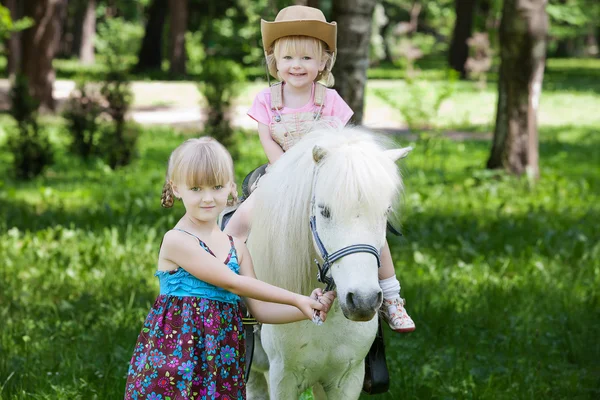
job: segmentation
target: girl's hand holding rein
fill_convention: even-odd
[[[330,291],[323,293],[323,290],[320,288],[316,288],[311,294],[311,298],[315,299],[325,306],[324,310],[319,311],[319,315],[320,319],[324,322],[327,316],[327,312],[330,310],[331,306],[337,295],[335,291]]]
[[[312,318],[313,309],[326,313],[331,303],[328,298],[322,302],[269,284],[256,279],[251,259],[247,249],[241,241],[235,240],[235,246],[237,250],[240,269],[239,275],[230,270],[224,263],[208,253],[199,245],[197,239],[183,232],[172,230],[165,234],[159,257],[169,264],[183,268],[198,279],[222,288],[245,298],[251,312],[258,321],[272,324],[293,322]]]

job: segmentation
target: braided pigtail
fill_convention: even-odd
[[[326,87],[332,87],[335,82],[332,72],[333,65],[335,64],[335,53],[331,53],[327,51],[323,51],[322,56],[325,61],[325,66],[324,70],[319,72],[316,80],[324,83]]]
[[[174,195],[172,186],[171,182],[167,180],[164,185],[163,188],[161,198],[161,206],[165,208],[169,208],[173,207],[174,201]]]

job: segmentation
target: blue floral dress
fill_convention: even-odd
[[[188,399],[245,399],[245,340],[239,296],[198,279],[181,267],[173,271],[157,271],[160,284],[160,293],[146,319],[133,353],[127,376],[125,399],[171,400]],[[231,249],[225,263],[234,273],[239,273],[239,266],[233,240],[230,236]],[[201,247],[214,256],[206,244],[196,237]]]

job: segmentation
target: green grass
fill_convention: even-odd
[[[424,153],[421,142],[403,165],[406,189],[402,215],[404,238],[390,240],[409,310],[419,329],[410,335],[387,334],[388,361],[393,380],[390,393],[378,398],[507,398],[593,398],[600,395],[598,359],[600,355],[600,270],[599,217],[600,172],[597,152],[600,140],[591,130],[568,127],[542,129],[541,160],[542,177],[538,185],[482,170],[489,143],[437,141]],[[184,139],[167,129],[151,129],[142,135],[139,161],[114,173],[99,163],[86,165],[65,155],[41,178],[29,183],[4,182],[0,203],[4,228],[0,240],[0,255],[5,263],[0,272],[0,314],[3,326],[0,332],[0,398],[7,399],[110,399],[122,396],[125,372],[140,326],[159,288],[153,274],[160,238],[183,211],[160,209],[159,200],[165,161],[171,149]],[[239,132],[243,153],[236,171],[238,177],[263,160],[256,136]]]
[[[401,165],[406,187],[401,213],[403,237],[389,239],[409,311],[418,326],[414,333],[399,336],[386,329],[387,358],[392,378],[390,393],[372,398],[387,399],[588,399],[600,398],[600,217],[600,147],[597,82],[583,87],[578,82],[592,82],[598,64],[549,64],[550,76],[560,76],[572,87],[547,88],[542,97],[540,125],[540,179],[537,184],[483,169],[491,144],[486,140],[409,139],[403,135],[395,137],[401,145],[413,144],[416,148]],[[147,128],[141,137],[137,162],[113,172],[100,162],[85,163],[64,153],[65,137],[59,121],[51,119],[47,122],[52,140],[59,147],[58,162],[33,182],[16,182],[7,177],[11,156],[0,147],[0,353],[0,399],[122,399],[127,367],[141,325],[159,289],[153,274],[161,236],[184,212],[180,204],[170,211],[159,207],[166,160],[171,150],[186,137],[167,128]],[[493,118],[494,88],[479,92],[467,83],[459,83],[459,88],[443,108],[438,126],[488,132]],[[241,152],[236,167],[236,180],[265,160],[254,132],[237,132]],[[386,105],[371,92],[380,85],[402,100],[403,81],[371,82],[367,92],[369,106]],[[0,115],[0,146],[4,143],[10,118]],[[249,84],[240,98],[250,97],[256,88]]]

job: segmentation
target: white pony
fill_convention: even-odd
[[[309,219],[314,215],[318,234],[329,254],[352,244],[370,245],[379,250],[384,245],[387,215],[403,186],[395,161],[407,155],[411,148],[385,150],[381,140],[359,128],[327,129],[313,131],[281,157],[260,181],[248,243],[258,278],[289,290],[306,294],[319,285],[314,259],[322,260],[309,226]],[[263,325],[256,345],[254,362],[248,385],[248,398],[267,398],[266,377],[271,399],[297,399],[307,387],[314,387],[319,395],[323,389],[329,399],[357,399],[361,392],[364,375],[364,359],[376,335],[378,320],[375,316],[382,301],[382,292],[378,283],[378,258],[371,253],[354,253],[336,261],[330,269],[337,288],[338,298],[329,312],[327,321],[320,327],[309,321],[283,325]],[[260,343],[269,359],[267,364]]]

